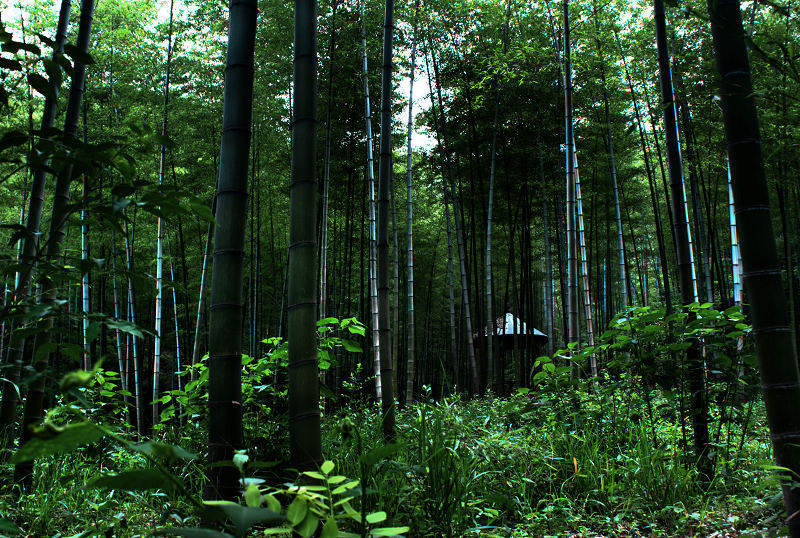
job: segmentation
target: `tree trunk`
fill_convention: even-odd
[[[365,12],[362,4],[362,41],[363,55],[362,70],[364,89],[367,156],[366,168],[368,185],[369,225],[369,282],[372,329],[373,369],[375,380],[375,392],[377,401],[382,404],[383,388],[381,369],[380,323],[379,316],[377,270],[376,194],[375,189],[371,115],[367,60],[367,52]]]
[[[468,358],[471,371],[471,391],[476,394],[479,384],[478,371],[472,335],[472,325],[470,311],[469,290],[466,271],[466,257],[463,236],[463,225],[456,198],[455,185],[448,149],[446,123],[439,79],[438,64],[432,52],[437,96],[441,116],[439,124],[441,128],[441,149],[444,155],[447,166],[447,174],[444,179],[446,194],[449,190],[450,200],[453,206],[456,239],[458,250],[462,289],[462,300],[467,336],[467,346]]]
[[[377,252],[379,321],[381,356],[380,365],[383,395],[382,404],[384,436],[387,442],[393,442],[396,436],[395,429],[395,410],[391,340],[390,313],[389,208],[389,191],[392,180],[391,112],[392,96],[392,73],[394,18],[394,0],[386,0],[385,5],[381,102],[381,123],[379,177],[378,188],[379,192]]]
[[[328,234],[327,228],[328,224],[330,171],[331,137],[331,111],[333,104],[333,88],[334,58],[336,31],[335,25],[338,0],[334,0],[332,6],[331,25],[328,55],[329,59],[325,137],[325,154],[323,184],[321,237],[319,317],[324,319],[327,315],[327,256]]]
[[[412,170],[413,98],[413,88],[415,77],[416,59],[417,28],[419,9],[419,0],[415,0],[413,29],[411,45],[411,59],[408,106],[407,137],[407,160],[406,164],[407,186],[407,221],[406,225],[407,247],[407,340],[406,381],[406,395],[405,400],[406,404],[414,401],[415,349],[414,271],[413,244],[413,227]]]
[[[796,411],[800,401],[800,385],[796,352],[794,348],[769,208],[769,198],[763,163],[759,125],[739,4],[738,0],[726,0],[708,3],[716,62],[719,75],[720,92],[730,164],[738,236],[744,268],[744,283],[747,291],[761,375],[761,383],[776,463],[788,469],[782,486],[790,536],[800,536],[800,491],[791,486],[800,470],[800,416]]]
[[[162,315],[163,309],[163,245],[165,232],[163,218],[159,216],[157,226],[156,267],[156,288],[155,311],[154,344],[152,421],[153,429],[159,423],[160,372]],[[170,72],[172,53],[173,12],[173,0],[170,3],[166,69],[166,73],[164,85],[164,92],[162,126],[162,137],[167,137]],[[160,152],[159,179],[159,185],[163,185],[166,166],[166,145],[162,142]]]
[[[46,380],[45,372],[49,363],[51,353],[34,353],[34,338],[28,338],[24,345],[34,358],[31,362],[38,376],[30,384],[25,402],[21,427],[20,445],[23,445],[32,438],[32,428],[41,420]],[[51,220],[46,253],[47,260],[56,264],[61,256],[61,248],[69,215],[68,201],[73,170],[73,164],[67,163],[58,174],[55,186]],[[64,133],[67,138],[74,138],[77,132],[78,122],[84,93],[86,65],[75,60],[65,116]],[[94,5],[93,0],[82,0],[78,33],[75,46],[78,50],[87,53],[93,19]],[[14,476],[16,482],[22,484],[24,489],[30,489],[32,482],[33,462],[28,462],[15,465]],[[54,320],[52,316],[44,320],[43,332],[36,336],[36,349],[47,349],[51,341]],[[51,275],[45,275],[42,284],[42,303],[55,303],[57,291]],[[32,194],[30,203],[34,205],[34,195]]]
[[[241,370],[243,305],[242,300],[244,245],[246,234],[248,172],[253,100],[254,56],[257,5],[255,0],[231,1],[225,76],[225,91],[217,195],[216,227],[214,237],[209,325],[209,461],[211,465],[206,493],[210,498],[235,499],[239,492],[238,472],[234,466],[213,466],[216,462],[232,460],[235,450],[242,446]]]
[[[45,165],[35,169],[32,173],[31,190],[29,198],[29,206],[20,256],[21,267],[15,278],[16,284],[13,297],[17,302],[29,297],[29,287],[35,262],[38,255],[40,228],[46,181]],[[13,437],[14,422],[16,419],[19,399],[16,388],[23,364],[32,356],[32,350],[24,351],[24,342],[14,344],[11,339],[8,362],[11,366],[7,375],[9,381],[2,384],[2,404],[0,404],[0,446],[6,447]],[[71,8],[71,0],[61,0],[61,3],[54,42],[53,58],[63,53]],[[56,99],[45,98],[41,121],[41,131],[44,133],[52,127],[57,112],[59,85],[51,81],[51,87]],[[48,138],[42,138],[39,142],[46,142]],[[26,360],[23,362],[23,352]]]
[[[316,97],[317,93],[316,70],[316,41],[317,1],[301,0],[295,3],[294,96],[292,162],[292,180],[290,192],[290,224],[288,286],[289,397],[289,418],[291,461],[299,468],[315,468],[321,460],[321,441],[319,403],[319,388],[316,341],[316,291],[315,287],[316,259]]]
[[[666,36],[665,12],[663,0],[654,0],[654,10],[656,25],[656,40],[661,88],[664,129],[665,134],[674,220],[679,274],[680,278],[681,302],[684,306],[697,300],[697,292],[683,176],[682,163],[678,136],[676,111]],[[708,411],[705,389],[705,367],[703,358],[696,343],[686,350],[686,356],[689,367],[689,386],[692,402],[692,425],[694,433],[696,465],[697,469],[704,481],[708,481],[712,478],[713,462],[709,456]]]

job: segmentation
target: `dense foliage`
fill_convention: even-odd
[[[726,86],[715,4],[689,0],[666,5],[666,56],[673,86],[665,93],[653,25],[662,3],[577,0],[525,4],[516,0],[260,2],[254,23],[246,3],[117,0],[66,2],[0,0],[0,192],[2,307],[0,311],[1,451],[0,534],[237,536],[294,532],[304,536],[647,535],[800,533],[800,518],[780,508],[780,486],[791,509],[799,467],[791,423],[800,337],[800,161],[797,156],[798,8],[792,1],[734,3],[742,21],[758,117],[768,200],[743,200],[742,157],[729,118],[759,134],[758,123],[725,109],[735,92]],[[739,227],[740,253],[734,214],[762,210],[772,203],[771,230]],[[751,254],[759,240],[778,248],[777,270],[762,270]],[[758,306],[785,298],[788,327]],[[786,284],[776,296],[754,282],[767,273]],[[771,330],[795,336],[790,348],[769,348]]]

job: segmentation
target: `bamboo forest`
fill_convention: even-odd
[[[786,0],[0,0],[0,537],[459,537],[800,536],[800,2]]]

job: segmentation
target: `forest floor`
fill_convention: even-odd
[[[641,393],[615,390],[602,394],[581,393],[578,401],[572,396],[520,394],[509,398],[487,397],[469,401],[453,398],[438,404],[417,403],[398,412],[398,445],[382,453],[378,409],[370,405],[354,405],[326,415],[323,422],[324,453],[336,464],[336,472],[351,478],[367,477],[370,509],[385,511],[389,524],[410,526],[407,536],[765,536],[780,533],[781,503],[778,480],[771,467],[770,451],[761,403],[754,403],[748,430],[742,435],[741,420],[722,425],[715,436],[717,474],[710,484],[702,487],[683,448],[683,433],[677,423],[674,402],[656,395],[653,421],[643,419]],[[165,526],[198,525],[186,500],[162,491],[117,491],[86,486],[102,472],[121,472],[143,464],[142,458],[105,441],[62,456],[39,460],[34,493],[13,499],[6,479],[0,499],[0,535],[45,536],[142,536]],[[256,465],[255,461],[271,461],[285,449],[286,435],[280,420],[248,417],[249,463],[243,474],[266,484],[280,480],[271,465]],[[190,426],[170,430],[169,442],[202,454],[204,435]],[[202,492],[202,457],[173,469],[193,492]],[[358,465],[369,455],[366,476]],[[247,535],[264,535],[256,526]],[[2,473],[11,476],[10,465]]]

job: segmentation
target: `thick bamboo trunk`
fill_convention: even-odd
[[[317,82],[316,39],[317,1],[301,0],[295,3],[294,96],[292,162],[292,180],[290,192],[290,227],[288,281],[289,401],[289,418],[291,459],[295,466],[302,468],[316,468],[321,460],[321,442],[319,400],[319,386],[316,341],[316,236],[316,126]]]
[[[232,460],[235,450],[242,446],[241,371],[243,319],[242,288],[243,280],[244,244],[246,235],[248,170],[252,120],[255,34],[257,7],[256,0],[231,1],[225,75],[225,88],[217,195],[216,227],[214,237],[209,324],[209,461],[211,465],[206,495],[211,498],[234,499],[239,493],[238,471],[233,467],[212,465],[217,462]]]
[[[764,170],[758,119],[739,4],[737,0],[708,2],[712,35],[717,66],[731,173],[737,232],[744,269],[744,282],[747,292],[761,375],[761,384],[776,464],[787,469],[782,486],[790,536],[800,537],[800,491],[791,486],[800,470],[800,415],[796,411],[800,402],[800,385],[796,351],[794,347],[770,215],[768,190]]]

